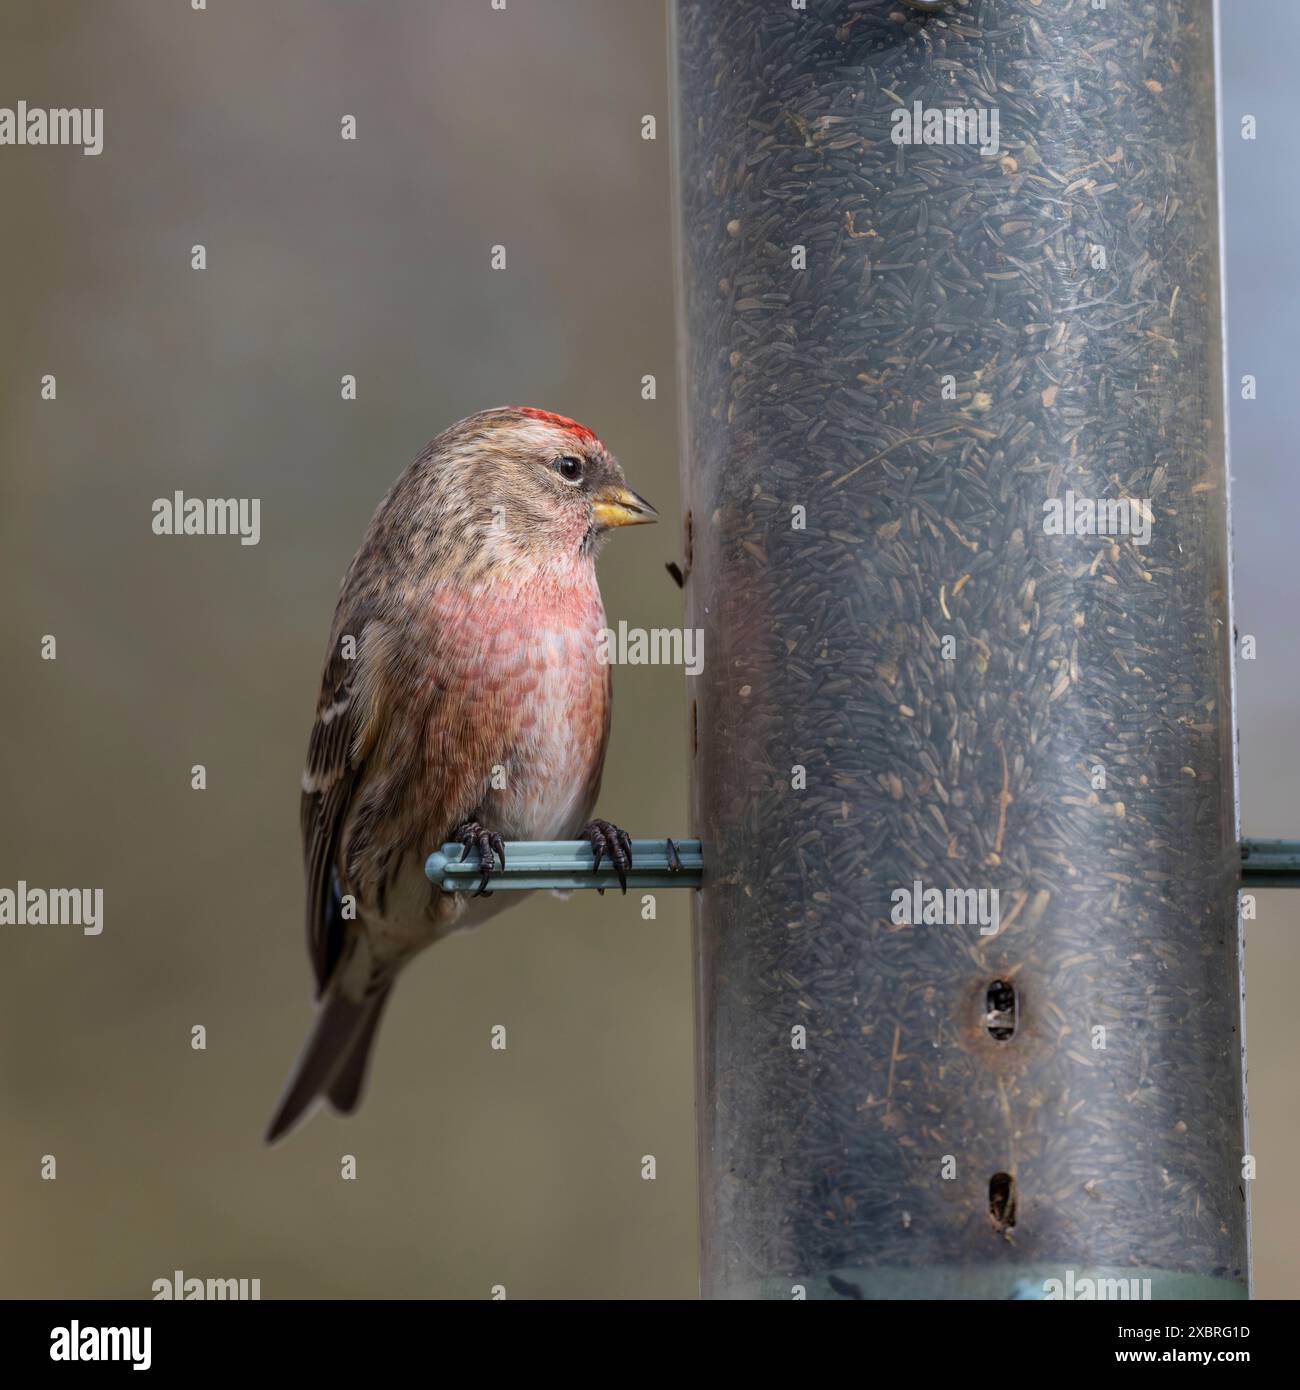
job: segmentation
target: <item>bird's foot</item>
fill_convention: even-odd
[[[594,856],[593,872],[598,872],[603,858],[607,855],[614,868],[624,895],[627,891],[627,872],[632,866],[631,839],[627,833],[611,823],[603,820],[593,820],[582,830],[582,836],[591,842]]]
[[[462,824],[454,834],[453,839],[464,847],[461,856],[462,862],[466,859],[471,847],[476,848],[479,856],[481,875],[479,889],[471,896],[492,896],[486,887],[496,864],[496,856],[500,857],[501,867],[505,869],[506,861],[502,837],[498,833],[487,831],[477,820],[469,820]]]

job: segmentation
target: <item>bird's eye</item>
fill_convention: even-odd
[[[568,482],[576,482],[581,479],[583,472],[583,466],[581,460],[572,456],[563,456],[556,460],[555,467],[562,477]]]

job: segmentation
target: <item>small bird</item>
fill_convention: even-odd
[[[610,726],[611,666],[601,659],[598,638],[606,619],[594,569],[597,553],[611,528],[655,521],[655,509],[628,487],[621,466],[592,430],[564,416],[530,407],[502,407],[469,416],[439,435],[401,475],[382,501],[343,581],[332,628],[302,784],[301,812],[306,878],[306,935],[320,1003],[316,1019],[266,1136],[273,1143],[321,1096],[344,1114],[357,1108],[378,1023],[398,973],[421,950],[455,930],[478,924],[523,893],[491,894],[488,885],[506,840],[589,838],[596,870],[607,855],[625,889],[632,848],[628,834],[606,821],[589,819],[597,799]],[[481,875],[476,893],[445,893],[423,874],[427,855],[453,840],[479,856]]]

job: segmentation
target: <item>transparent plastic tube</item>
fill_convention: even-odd
[[[980,0],[931,16],[875,0],[795,9],[784,0],[678,0],[674,20],[692,622],[705,630],[705,667],[693,686],[694,825],[709,864],[697,917],[704,1294],[722,1297],[1244,1297],[1248,1277],[1237,840],[1227,539],[1212,6],[1178,0],[1039,6],[1028,0]]]

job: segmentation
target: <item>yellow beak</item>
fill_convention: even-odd
[[[654,507],[634,492],[624,486],[610,485],[597,492],[593,498],[593,514],[596,525],[603,529],[628,525],[646,524],[657,521],[658,515]]]

